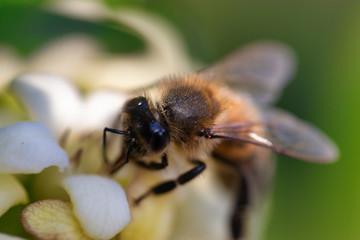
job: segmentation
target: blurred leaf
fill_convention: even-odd
[[[0,6],[5,5],[34,5],[34,6],[48,1],[50,0],[2,0]]]
[[[20,205],[12,208],[3,215],[0,219],[0,232],[16,236],[23,237],[27,239],[33,239],[26,233],[22,227],[20,220],[20,217],[23,207],[24,209],[24,205]]]

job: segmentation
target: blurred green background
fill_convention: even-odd
[[[192,57],[206,63],[213,62],[242,44],[255,40],[272,39],[286,43],[294,49],[297,54],[299,63],[295,79],[285,90],[277,106],[285,108],[322,129],[338,144],[341,154],[339,161],[331,165],[319,165],[297,161],[283,157],[279,157],[275,186],[273,207],[265,240],[290,240],[319,239],[323,240],[360,239],[360,163],[358,159],[360,154],[360,106],[360,1],[281,1],[187,0],[178,1],[160,0],[108,0],[103,2],[114,8],[138,8],[148,10],[165,18],[177,28],[183,36]],[[125,28],[118,30],[46,13],[40,7],[44,1],[0,1],[0,43],[14,47],[21,56],[26,57],[46,42],[66,33],[81,31],[95,36],[109,51],[120,52],[133,52],[144,48],[143,42]]]

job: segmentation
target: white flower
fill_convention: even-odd
[[[46,74],[24,74],[15,79],[12,84],[12,90],[18,95],[29,111],[33,119],[43,123],[52,130],[53,136],[41,123],[29,123],[25,126],[20,123],[0,129],[0,142],[4,147],[0,149],[0,153],[9,158],[6,166],[0,163],[3,169],[9,169],[16,173],[39,173],[46,167],[55,165],[61,168],[70,165],[66,154],[58,145],[53,135],[60,139],[61,135],[68,130],[78,141],[77,137],[93,128],[100,130],[119,110],[124,100],[122,96],[101,92],[94,93],[84,100],[72,85],[67,81],[57,76]],[[108,178],[94,175],[74,175],[70,174],[80,170],[73,166],[69,171],[70,176],[64,175],[63,185],[70,197],[74,211],[62,211],[58,213],[59,209],[66,209],[68,205],[53,201],[37,202],[28,206],[23,213],[23,223],[27,231],[42,239],[42,234],[55,234],[59,236],[71,236],[71,234],[99,239],[110,239],[118,233],[129,223],[131,218],[127,201],[124,191],[117,182]],[[56,228],[56,232],[51,226],[55,223],[64,221],[60,219],[66,219],[68,228]],[[97,114],[102,114],[97,118],[101,121],[91,120]],[[9,136],[15,141],[6,141]],[[91,161],[87,161],[86,165],[91,165]],[[86,235],[78,234],[83,231]],[[51,215],[45,214],[52,211]]]
[[[55,234],[59,236],[73,236],[70,234],[83,235],[79,233],[83,229],[86,234],[92,238],[107,239],[112,237],[124,228],[130,221],[130,213],[124,191],[118,183],[110,179],[104,177],[87,175],[74,176],[66,177],[64,181],[64,187],[70,195],[75,210],[75,214],[82,225],[77,225],[77,220],[67,221],[66,228],[59,228],[56,232],[51,226],[55,223],[60,223],[65,219],[72,219],[72,211],[60,211],[58,202],[39,202],[29,205],[24,212],[23,217],[24,225],[28,231],[39,237],[39,232],[48,234],[46,238],[51,238],[49,234]],[[29,200],[24,189],[17,179],[9,174],[18,173],[39,173],[46,168],[50,166],[58,166],[61,171],[69,167],[69,160],[66,153],[62,150],[45,126],[36,122],[21,122],[0,128],[0,172],[0,216],[12,206],[21,203],[25,203]],[[47,215],[51,210],[53,210],[53,214]],[[69,228],[73,230],[69,232]]]
[[[38,173],[50,166],[57,166],[62,170],[69,165],[68,157],[65,153],[58,145],[49,132],[42,124],[33,122],[21,122],[0,128],[0,212],[0,216],[4,213],[11,207],[20,203],[24,203],[28,202],[28,197],[25,190],[17,179],[9,174],[20,173]]]

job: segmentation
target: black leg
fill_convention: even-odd
[[[231,231],[233,239],[235,240],[245,236],[246,224],[246,219],[247,211],[249,204],[249,188],[247,180],[243,174],[241,174],[239,188],[237,195],[237,197],[235,206],[233,214],[231,218]]]
[[[129,144],[126,152],[125,159],[126,160],[122,160],[124,159],[124,154],[120,154],[122,155],[117,159],[115,163],[111,165],[109,169],[109,173],[112,174],[114,173],[130,161],[129,160],[130,153],[132,149],[132,145],[130,144]]]
[[[123,131],[119,130],[105,127],[103,131],[103,158],[105,163],[108,164],[109,164],[109,161],[106,150],[106,133],[109,132],[117,134],[121,134],[123,135],[126,133]]]
[[[159,170],[163,169],[168,166],[168,164],[167,155],[165,154],[162,156],[161,163],[154,162],[150,162],[149,164],[140,160],[135,161],[135,163],[141,167],[152,170]]]
[[[213,152],[212,155],[215,159],[228,166],[234,169],[239,176],[239,181],[235,203],[234,210],[233,208],[233,213],[230,220],[230,228],[233,240],[235,240],[244,238],[246,234],[246,230],[248,221],[246,219],[248,213],[248,209],[251,201],[251,191],[248,180],[245,173],[241,166],[235,162],[225,158],[224,156],[219,155]]]
[[[157,195],[166,193],[172,190],[178,186],[178,185],[182,185],[188,182],[193,179],[201,173],[206,167],[205,163],[202,162],[198,160],[192,160],[191,162],[197,165],[197,166],[186,172],[180,175],[177,179],[173,180],[166,181],[156,185],[139,197],[135,199],[135,204],[137,205],[146,197],[152,194]]]

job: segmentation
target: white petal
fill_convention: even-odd
[[[17,236],[12,236],[2,233],[0,233],[0,239],[3,240],[25,240],[24,238],[16,237]]]
[[[102,130],[106,126],[111,126],[119,114],[122,106],[129,96],[117,92],[107,91],[98,91],[94,92],[87,96],[85,103],[83,116],[84,120],[80,127],[83,131],[86,130],[88,131],[93,130]]]
[[[113,237],[129,224],[131,219],[129,207],[124,191],[118,183],[108,178],[94,175],[79,175],[69,177],[64,180],[63,185],[65,189],[70,195],[74,208],[74,212],[81,224],[86,234],[95,239],[108,239]]]
[[[49,131],[45,126],[40,123],[32,122],[21,122],[10,125],[0,128],[0,173],[38,173],[50,166],[58,166],[62,170],[69,165],[69,161],[65,151],[62,150]]]
[[[22,185],[14,176],[5,174],[0,174],[0,216],[4,213],[11,207],[21,203],[25,203],[28,201],[28,197],[26,191]]]
[[[55,75],[43,73],[27,73],[17,77],[12,83],[12,87],[25,105],[34,119],[43,123],[57,136],[63,134],[65,130],[70,129],[76,124],[82,109],[82,100],[80,94],[77,92],[75,87],[63,78]]]

